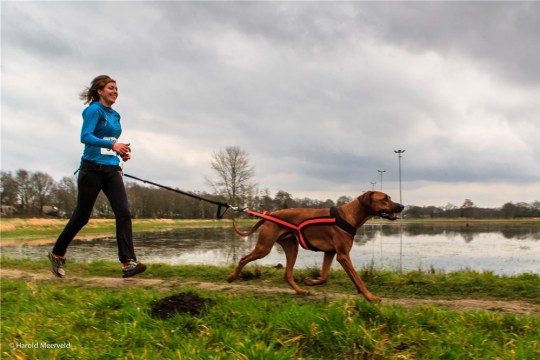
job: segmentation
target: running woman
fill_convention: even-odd
[[[106,75],[102,75],[95,78],[92,82],[90,88],[85,89],[79,96],[85,105],[90,104],[82,112],[83,121],[80,141],[85,144],[78,175],[78,194],[76,207],[69,221],[57,240],[52,250],[48,255],[52,266],[52,272],[58,277],[64,277],[66,260],[65,256],[67,248],[77,234],[89,221],[96,200],[101,190],[105,194],[115,215],[116,223],[116,236],[118,248],[118,256],[121,263],[123,277],[131,277],[146,270],[146,265],[137,261],[133,244],[131,214],[129,209],[127,196],[122,176],[122,170],[119,164],[121,159],[125,162],[131,159],[131,149],[129,143],[119,143],[118,139],[122,131],[119,113],[112,108],[118,97],[118,88],[115,80]]]

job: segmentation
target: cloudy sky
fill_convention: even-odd
[[[23,169],[46,172],[57,180],[74,173],[83,150],[79,140],[83,104],[77,97],[96,75],[107,74],[116,79],[121,94],[114,107],[121,113],[124,130],[121,140],[132,143],[133,159],[124,165],[126,173],[185,190],[211,191],[204,179],[212,175],[209,163],[214,152],[236,145],[249,154],[259,189],[284,190],[296,198],[335,199],[342,195],[355,196],[371,188],[380,189],[379,169],[383,172],[383,190],[399,201],[399,170],[396,150],[405,150],[402,159],[402,200],[405,205],[460,205],[469,198],[479,207],[498,207],[506,203],[540,201],[540,2],[128,2],[37,2],[1,1],[1,169],[8,172]]]

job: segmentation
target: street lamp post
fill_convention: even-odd
[[[402,272],[402,268],[403,248],[403,233],[402,224],[403,214],[401,211],[400,216],[400,254],[399,269],[400,273]],[[404,150],[394,150],[394,152],[398,154],[399,168],[399,182],[400,200],[400,204],[403,204],[402,199],[402,189],[401,182],[402,184],[401,175],[401,160],[402,154],[406,151]]]
[[[385,170],[377,170],[380,174],[380,180],[381,178],[380,185],[380,189],[382,193],[383,187],[383,173],[387,171]]]
[[[398,154],[399,168],[399,184],[400,200],[400,204],[403,204],[402,199],[402,187],[401,182],[402,184],[401,175],[401,160],[402,154],[406,151],[404,150],[394,150],[394,152]]]
[[[370,182],[370,183],[372,186],[372,192],[374,189],[374,184],[375,186],[376,182]]]

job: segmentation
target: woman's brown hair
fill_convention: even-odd
[[[90,88],[86,88],[80,95],[80,99],[83,100],[85,105],[99,100],[98,90],[102,90],[108,83],[117,81],[106,75],[100,75],[93,79]]]

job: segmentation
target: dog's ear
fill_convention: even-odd
[[[368,191],[361,195],[358,199],[362,206],[367,206],[367,207],[371,206],[372,200],[373,191]]]

